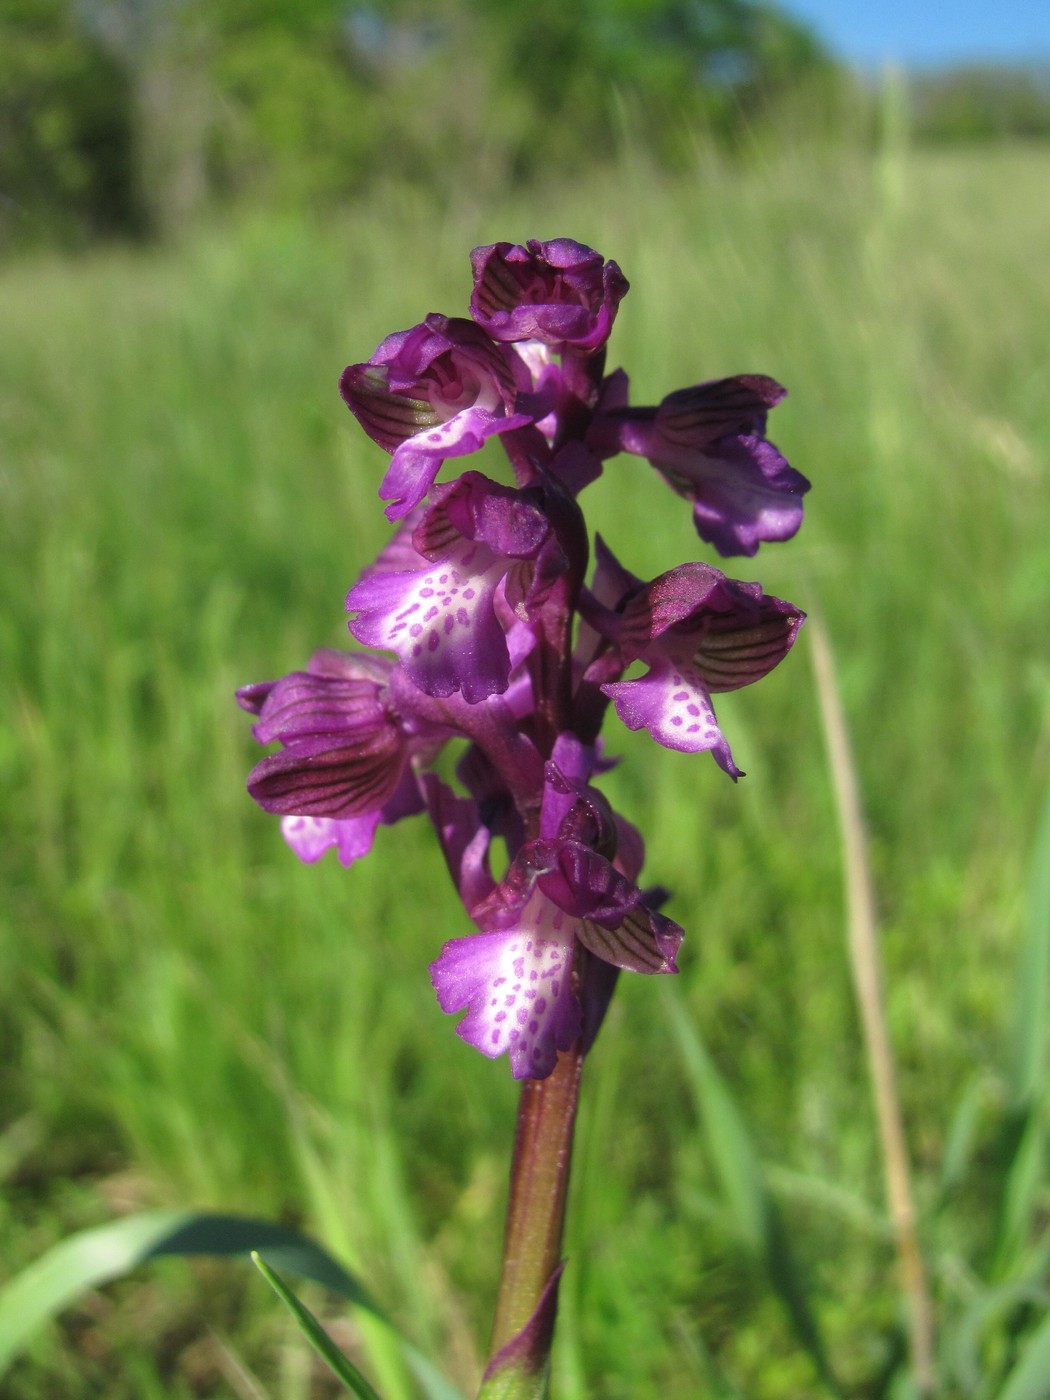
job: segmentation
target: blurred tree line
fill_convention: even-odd
[[[379,178],[408,180],[440,191],[451,170],[470,165],[476,187],[565,172],[613,153],[616,132],[628,125],[653,159],[674,166],[686,159],[697,129],[728,136],[744,120],[756,120],[789,87],[833,80],[835,70],[807,31],[767,7],[738,0],[533,0],[527,5],[498,0],[101,0],[4,0],[0,25],[0,239],[56,238],[77,241],[100,235],[169,236],[216,201],[246,198],[280,204],[339,202]]]
[[[753,0],[535,0],[243,0],[5,0],[0,19],[0,247],[43,240],[82,243],[99,236],[169,237],[220,201],[252,200],[278,206],[338,204],[378,180],[407,180],[441,194],[452,172],[468,167],[476,189],[566,174],[614,155],[623,133],[654,162],[673,170],[688,164],[699,140],[731,143],[762,129],[841,130],[843,110],[863,108],[864,94],[802,25]],[[931,98],[937,134],[984,134],[980,124],[952,115],[970,100],[987,105],[987,94],[972,87]],[[1050,100],[1043,90],[1040,102],[1000,106],[1007,125],[1050,131]]]
[[[1024,67],[993,65],[969,65],[941,73],[929,72],[913,76],[911,83],[911,101],[914,125],[924,138],[932,141],[988,140],[1007,138],[1045,138],[1050,135],[1050,62]]]

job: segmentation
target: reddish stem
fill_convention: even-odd
[[[560,1055],[554,1072],[545,1079],[527,1079],[522,1085],[512,1164],[501,1281],[492,1338],[493,1355],[516,1335],[530,1319],[561,1256],[561,1245],[570,1171],[573,1133],[583,1055],[579,1041],[571,1050]]]

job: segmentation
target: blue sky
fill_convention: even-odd
[[[1011,61],[1034,58],[1050,59],[1050,0],[950,0],[842,0],[781,0],[782,8],[810,24],[834,53],[850,62],[870,68],[890,59],[921,66],[979,60]]]

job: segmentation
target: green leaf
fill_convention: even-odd
[[[975,1074],[967,1081],[948,1128],[941,1164],[937,1195],[937,1207],[943,1205],[960,1187],[971,1164],[985,1091],[984,1080],[980,1074]]]
[[[1009,1077],[1011,1099],[1016,1108],[1027,1107],[1038,1094],[1045,1080],[1047,1028],[1050,1011],[1050,797],[1049,793],[1033,848],[1028,898],[1027,929],[1018,969],[1012,1024],[1014,1032]]]
[[[1048,799],[1033,848],[1028,901],[1027,929],[1017,971],[1017,985],[1011,1021],[1014,1029],[1011,1059],[1008,1070],[1009,1110],[1004,1126],[1000,1157],[1005,1166],[998,1230],[992,1270],[994,1278],[1007,1278],[1020,1267],[1028,1242],[1032,1238],[1046,1153],[1046,1134],[1041,1111],[1047,1071],[1047,1027],[1050,1014],[1050,803]]]
[[[997,1243],[991,1272],[994,1279],[1004,1279],[1026,1271],[1028,1249],[1035,1236],[1034,1224],[1043,1185],[1046,1153],[1045,1130],[1035,1113],[1024,1119],[1006,1171],[1000,1213]]]
[[[994,1323],[1004,1328],[1011,1313],[1024,1304],[1046,1307],[1050,1302],[1047,1290],[1031,1280],[1015,1280],[981,1292],[970,1303],[955,1325],[949,1337],[948,1353],[954,1377],[967,1395],[974,1395],[980,1388],[985,1374],[981,1358],[982,1338]]]
[[[419,1350],[406,1341],[402,1340],[402,1352],[409,1368],[420,1385],[426,1400],[466,1400],[461,1391],[445,1378]]]
[[[999,1400],[1047,1400],[1050,1395],[1050,1314],[1048,1314],[1029,1339],[1019,1360],[1010,1373],[999,1396]]]
[[[251,1252],[252,1260],[285,1305],[312,1347],[334,1373],[359,1400],[380,1400],[379,1395],[365,1378],[335,1344],[314,1315],[263,1260],[256,1250]]]
[[[382,1318],[383,1314],[361,1285],[324,1250],[300,1232],[262,1220],[226,1215],[173,1210],[142,1213],[70,1236],[5,1284],[0,1294],[0,1376],[32,1333],[86,1292],[123,1275],[148,1260],[163,1255],[246,1255],[252,1250],[264,1251],[267,1259],[317,1282]]]
[[[829,1364],[819,1328],[782,1217],[766,1185],[762,1166],[744,1121],[725,1082],[715,1066],[674,987],[660,979],[660,989],[691,1085],[697,1109],[706,1131],[705,1141],[737,1234],[747,1249],[764,1264],[771,1282],[783,1304],[797,1338],[809,1354],[822,1381],[834,1395],[842,1392]]]

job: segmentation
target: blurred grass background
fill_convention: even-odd
[[[507,1072],[463,1047],[434,1003],[424,966],[466,923],[423,825],[381,830],[373,856],[353,870],[299,866],[242,786],[256,754],[233,689],[298,668],[317,645],[344,643],[343,593],[385,535],[376,490],[385,460],[339,404],[338,372],[430,309],[464,314],[474,244],[569,234],[617,259],[632,283],[609,349],[642,404],[702,378],[760,370],[790,386],[769,433],[814,485],[800,537],[729,569],[821,615],[831,631],[865,804],[882,921],[889,1015],[939,1325],[970,1320],[971,1352],[941,1354],[943,1396],[993,1396],[1025,1330],[1037,1320],[1050,1192],[1038,1160],[1008,1268],[1000,1244],[1010,1047],[1031,855],[1050,780],[1050,506],[1047,493],[1050,272],[1045,247],[1050,150],[1043,144],[911,145],[891,91],[878,140],[748,140],[742,153],[701,141],[671,169],[626,135],[604,168],[531,186],[473,183],[469,163],[450,169],[441,199],[417,181],[389,182],[331,210],[285,203],[205,211],[176,242],[25,248],[0,266],[0,799],[6,836],[0,848],[0,1222],[5,1277],[71,1230],[147,1204],[209,1206],[301,1223],[359,1270],[406,1328],[469,1392],[485,1352],[516,1094]],[[703,1038],[751,1129],[846,1395],[874,1398],[892,1368],[900,1308],[875,1135],[844,950],[840,851],[805,635],[789,661],[755,691],[720,698],[719,711],[745,782],[612,728],[608,743],[628,757],[606,788],[648,839],[647,877],[674,890],[669,911],[689,932],[673,994]],[[739,1239],[662,986],[628,976],[587,1066],[554,1378],[559,1399],[724,1396],[787,1400],[827,1394],[756,1259]],[[332,1394],[249,1270],[170,1263],[94,1295],[41,1338],[4,1381],[11,1398],[306,1396]],[[698,554],[688,510],[639,459],[618,459],[586,498],[591,524],[643,576]],[[392,1354],[366,1335],[363,1354],[394,1397],[412,1395]],[[1004,1281],[1028,1287],[1004,1332],[982,1327]],[[319,1293],[309,1296],[351,1351],[362,1335]]]

